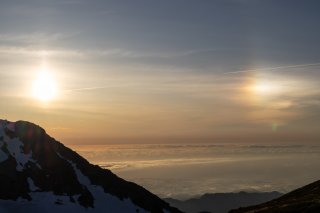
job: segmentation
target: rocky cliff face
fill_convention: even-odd
[[[264,203],[259,205],[242,208],[230,211],[230,213],[320,213],[320,181],[315,182],[310,184],[306,186],[302,187],[269,202]]]
[[[69,211],[76,212],[145,212],[160,213],[165,212],[180,213],[178,209],[171,207],[165,202],[139,185],[121,179],[110,171],[91,164],[79,155],[59,142],[47,135],[44,129],[34,124],[25,121],[11,122],[4,120],[0,120],[0,212],[65,212]]]

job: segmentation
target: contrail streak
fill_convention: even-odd
[[[320,63],[312,63],[308,64],[302,64],[292,65],[282,66],[266,68],[254,69],[246,70],[242,70],[234,71],[223,73],[223,75],[227,75],[241,73],[256,71],[271,70],[275,70],[289,68],[296,68],[303,67],[316,66],[320,65]]]

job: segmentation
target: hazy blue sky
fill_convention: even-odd
[[[249,141],[319,141],[320,137],[320,48],[320,2],[315,0],[300,1],[292,0],[208,0],[196,1],[168,0],[158,1],[138,0],[134,1],[78,0],[26,0],[22,1],[2,0],[0,4],[0,103],[1,117],[12,120],[23,119],[38,123],[59,139],[70,140],[77,137],[141,140],[172,138],[206,138],[213,141],[230,141],[234,140]],[[43,68],[44,64],[56,86],[56,96],[51,100],[45,102],[35,99],[32,91],[35,80]]]

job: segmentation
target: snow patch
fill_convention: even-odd
[[[28,181],[30,191],[36,191],[40,189],[36,186],[35,185],[32,179],[30,177],[26,180]]]
[[[0,213],[23,213],[27,212],[38,213],[63,213],[67,212],[86,213],[104,213],[108,212],[113,213],[137,213],[136,209],[139,209],[138,213],[146,213],[146,211],[139,208],[131,204],[129,205],[123,201],[115,201],[112,196],[104,197],[99,198],[98,201],[102,203],[94,208],[87,209],[82,206],[76,202],[70,202],[72,197],[76,201],[76,196],[71,197],[67,196],[61,195],[56,195],[52,192],[33,192],[29,193],[32,199],[31,201],[24,199],[20,198],[15,201],[11,200],[0,200]]]
[[[57,153],[59,157],[65,160],[71,164],[75,172],[78,179],[79,183],[85,186],[90,191],[94,198],[94,208],[87,209],[87,212],[92,212],[96,213],[105,212],[111,212],[115,213],[132,212],[147,213],[147,211],[139,207],[132,203],[133,202],[129,199],[120,200],[120,199],[114,196],[104,192],[104,190],[101,186],[93,185],[88,177],[83,174],[72,161],[66,159],[59,153]]]
[[[14,158],[15,158],[17,164],[16,169],[16,170],[22,172],[25,167],[25,165],[29,162],[35,162],[35,161],[32,157],[32,151],[26,154],[22,151],[23,143],[17,138],[11,138],[7,136],[5,132],[5,128],[9,129],[11,131],[15,131],[15,125],[13,122],[3,121],[5,120],[0,120],[0,137],[1,141],[0,142],[3,144],[0,144],[0,162],[4,161],[8,158],[8,154]],[[9,153],[7,154],[8,153],[3,152],[1,149],[5,144]]]
[[[32,200],[30,201],[20,198],[16,201],[6,200],[0,200],[0,212],[9,213],[9,212],[22,213],[28,212],[37,213],[57,213],[72,212],[87,213],[87,211],[77,203],[70,202],[70,196],[62,196],[56,195],[52,192],[32,192],[28,194],[31,196]]]
[[[7,148],[10,154],[10,155],[14,157],[17,163],[16,170],[19,171],[23,171],[23,168],[24,170],[26,164],[30,161],[31,162],[35,162],[32,158],[32,151],[31,151],[27,154],[23,153],[23,152],[22,148],[23,144],[18,138],[10,139],[7,136],[5,139],[5,143],[7,144]]]

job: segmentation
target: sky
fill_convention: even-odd
[[[225,142],[276,143],[317,143],[320,139],[320,27],[320,2],[316,0],[301,1],[293,0],[205,0],[199,1],[165,0],[161,1],[77,0],[1,0],[0,6],[0,110],[2,119],[14,120],[27,120],[42,126],[53,137],[68,144],[76,143],[89,144],[130,142],[208,142],[221,143]]]

